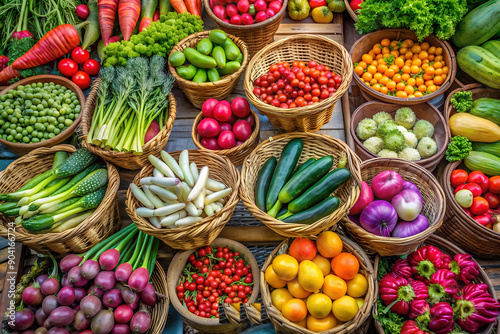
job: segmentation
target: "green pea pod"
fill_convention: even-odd
[[[199,68],[210,69],[210,68],[214,68],[218,65],[217,64],[213,58],[209,56],[204,55],[193,48],[187,48],[184,50],[184,54],[188,61],[195,66]]]
[[[209,34],[209,38],[213,43],[218,44],[222,44],[226,41],[227,37],[226,33],[223,31],[219,29],[213,29],[215,30],[211,30]]]
[[[202,83],[207,82],[207,70],[203,68],[198,68],[197,72],[192,81],[198,83]]]
[[[176,68],[177,73],[180,77],[184,79],[189,80],[193,79],[196,74],[198,69],[195,66],[191,64],[188,66],[181,66]]]
[[[224,49],[226,56],[228,60],[235,60],[240,56],[241,52],[237,45],[229,38],[227,38],[225,42],[222,45]]]
[[[207,71],[208,79],[210,82],[214,82],[220,80],[220,76],[219,73],[216,68],[212,68],[214,69],[210,69]]]
[[[196,47],[197,51],[203,54],[208,56],[212,51],[213,47],[213,43],[207,38],[203,38],[198,42]]]
[[[240,54],[236,60],[237,61],[241,64],[242,64],[243,60],[243,53],[240,52]]]
[[[212,51],[212,55],[215,60],[219,69],[224,69],[226,65],[226,56],[224,50],[221,46],[216,46]]]
[[[186,59],[183,53],[178,51],[175,51],[177,52],[173,52],[169,57],[168,60],[171,65],[175,67],[178,67],[184,64]]]
[[[219,74],[222,76],[229,75],[234,73],[240,69],[241,65],[238,61],[231,61],[227,63],[224,69],[218,69]]]

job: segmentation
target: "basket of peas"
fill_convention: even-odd
[[[73,134],[81,119],[81,114],[85,101],[84,93],[71,81],[63,77],[52,75],[40,75],[24,79],[8,87],[0,92],[0,143],[4,144],[10,151],[18,155],[24,155],[37,148],[44,147],[52,147],[62,143]]]

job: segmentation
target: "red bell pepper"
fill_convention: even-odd
[[[471,255],[467,254],[456,254],[453,259],[447,254],[444,259],[445,264],[445,268],[455,273],[460,280],[464,281],[464,283],[468,284],[472,283],[473,280],[478,277],[479,273],[479,266],[477,262],[473,259]]]
[[[455,274],[449,270],[445,269],[439,269],[432,275],[428,289],[429,297],[429,303],[436,304],[444,299],[442,298],[451,297],[457,293],[459,288],[456,280],[455,279]]]
[[[406,259],[398,259],[394,264],[391,269],[391,271],[401,277],[403,277],[407,279],[411,278],[412,276],[411,268]]]
[[[475,333],[479,331],[483,325],[490,324],[494,322],[499,313],[500,303],[491,296],[487,289],[487,284],[469,284],[463,287],[455,298],[457,300],[454,308],[454,312],[458,319],[458,323],[462,329],[471,333]]]
[[[450,304],[443,302],[439,302],[432,307],[430,311],[430,320],[427,326],[433,332],[437,334],[446,334],[452,332],[454,328],[455,322],[453,318],[453,310]]]
[[[433,246],[424,246],[409,255],[407,259],[412,271],[414,278],[421,280],[428,284],[430,278],[438,269],[442,268],[444,263],[443,258],[443,254],[440,250]]]
[[[310,0],[309,3],[310,7],[313,8],[324,6],[327,6],[327,4],[326,0]]]
[[[361,6],[360,6],[363,1],[364,0],[352,0],[350,3],[350,7],[351,7],[353,11],[360,10],[361,8]]]
[[[418,324],[416,321],[412,320],[407,320],[403,325],[401,329],[400,334],[429,334],[429,333],[419,328]]]
[[[380,296],[385,305],[393,312],[402,315],[406,315],[409,313],[410,307],[409,303],[413,300],[420,299],[424,299],[428,298],[428,294],[427,287],[423,282],[415,280],[408,281],[408,280],[393,273],[388,273],[380,280],[379,290]]]
[[[418,322],[419,317],[428,317],[430,313],[430,307],[427,301],[425,300],[413,300],[410,305],[410,310],[409,315],[408,315],[410,319],[417,319]]]

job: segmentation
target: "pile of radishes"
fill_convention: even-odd
[[[237,97],[230,103],[225,100],[219,101],[213,98],[206,100],[202,107],[202,113],[204,117],[197,126],[197,132],[201,138],[200,142],[202,146],[208,149],[213,150],[229,149],[242,144],[251,137],[255,123],[254,117],[250,112],[250,104],[244,97]]]
[[[235,1],[231,0],[210,0],[210,6],[216,16],[223,21],[235,25],[249,25],[262,22],[276,15],[282,9],[282,0],[274,0],[266,2],[265,0],[239,0]]]

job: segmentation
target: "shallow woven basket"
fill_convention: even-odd
[[[249,54],[247,44],[241,39],[235,36],[228,34],[228,38],[232,39],[234,43],[238,46],[243,55],[243,61],[239,70],[232,74],[223,77],[219,80],[215,82],[196,83],[192,81],[181,78],[177,73],[175,68],[170,63],[168,64],[170,73],[175,77],[176,81],[188,100],[197,108],[200,109],[203,104],[207,99],[212,98],[219,100],[223,100],[234,90],[238,83],[241,75],[243,74],[247,66],[249,59]],[[191,35],[185,38],[175,45],[172,50],[171,53],[178,51],[181,52],[188,47],[196,48],[196,45],[201,39],[209,37],[209,31],[203,31]]]
[[[72,81],[63,77],[55,75],[38,75],[21,80],[9,86],[0,92],[0,96],[6,94],[10,89],[15,89],[20,85],[26,85],[34,83],[39,83],[53,82],[67,88],[76,94],[80,103],[81,110],[78,116],[69,127],[52,138],[35,143],[26,144],[24,143],[15,143],[4,140],[0,137],[0,143],[4,145],[13,153],[20,156],[27,154],[33,150],[41,147],[45,147],[49,148],[62,143],[74,133],[82,118],[85,102],[85,97],[81,89]]]
[[[378,285],[376,282],[376,276],[370,260],[364,251],[354,242],[343,235],[339,235],[343,243],[343,252],[353,253],[359,261],[360,267],[360,273],[366,277],[368,282],[368,289],[365,297],[365,302],[354,318],[350,321],[341,324],[327,331],[321,332],[327,334],[344,334],[365,333],[368,326],[364,325],[370,317],[373,305],[377,297],[378,291]],[[314,332],[303,327],[286,319],[282,314],[272,303],[271,296],[271,291],[275,289],[270,287],[265,278],[265,272],[268,266],[271,265],[272,261],[277,255],[285,253],[293,239],[286,239],[269,255],[262,268],[260,274],[261,290],[262,300],[268,316],[273,324],[277,332],[287,334],[303,333],[304,334],[313,334]],[[314,236],[312,240],[317,239]]]
[[[242,144],[234,147],[230,149],[216,150],[210,150],[205,148],[200,142],[201,138],[197,132],[197,127],[200,122],[204,118],[202,112],[200,112],[194,121],[191,134],[194,144],[202,151],[207,151],[224,156],[230,159],[233,164],[238,167],[242,164],[244,160],[255,148],[258,145],[260,137],[260,124],[259,115],[255,111],[251,110],[251,114],[254,116],[255,123],[251,137]]]
[[[350,1],[348,0],[344,0],[344,2],[346,6],[346,10],[351,18],[352,18],[354,22],[357,22],[357,15],[352,9],[350,6]]]
[[[231,217],[234,210],[239,200],[238,194],[240,183],[240,176],[238,171],[234,165],[226,158],[208,151],[193,150],[189,150],[189,158],[190,162],[195,162],[200,169],[203,166],[209,166],[209,177],[220,182],[233,189],[232,193],[224,198],[226,203],[221,211],[194,224],[189,226],[179,227],[174,229],[166,228],[159,229],[155,227],[145,218],[141,217],[136,214],[136,209],[142,206],[131,192],[130,187],[127,191],[126,208],[126,212],[136,224],[139,230],[149,235],[156,237],[171,247],[177,249],[187,250],[203,246],[211,243],[220,233]],[[142,169],[134,178],[133,183],[138,185],[141,178],[152,175],[154,166],[150,164]],[[171,156],[178,160],[181,151],[170,152]]]
[[[157,293],[157,301],[154,307],[149,306],[147,307],[151,316],[151,325],[150,329],[145,334],[155,334],[162,333],[166,323],[168,314],[169,306],[169,302],[167,280],[165,272],[158,261],[156,261],[154,269],[150,279]],[[158,294],[163,295],[161,298]]]
[[[381,101],[403,105],[413,105],[432,100],[446,92],[453,82],[457,71],[457,66],[454,52],[451,47],[446,41],[438,39],[435,35],[430,35],[423,40],[427,42],[432,46],[442,47],[443,51],[443,59],[449,68],[449,72],[441,87],[434,92],[421,97],[409,98],[401,98],[394,96],[383,94],[376,91],[361,81],[361,79],[357,74],[353,74],[356,85],[364,92],[370,96]],[[388,29],[376,31],[362,36],[353,44],[350,50],[350,54],[354,63],[361,61],[361,56],[371,50],[376,43],[380,43],[383,39],[387,38],[391,40],[401,40],[410,39],[417,42],[417,36],[413,31],[402,29]]]
[[[261,324],[262,320],[262,316],[261,311],[259,311],[256,307],[255,309],[254,303],[244,303],[243,306],[247,317],[249,321],[252,325],[257,325]]]
[[[223,309],[227,319],[233,325],[239,325],[241,322],[240,312],[231,304],[229,303],[222,303],[222,309]],[[241,308],[241,303],[240,306]]]
[[[92,123],[92,117],[94,113],[98,96],[98,91],[101,81],[99,78],[94,83],[85,105],[82,123],[82,128],[83,136],[81,142],[82,146],[86,148],[91,152],[101,157],[105,160],[125,169],[136,170],[141,168],[149,164],[148,157],[150,155],[159,156],[160,152],[166,147],[176,116],[177,108],[177,104],[173,94],[171,92],[168,97],[169,105],[168,117],[163,127],[157,135],[143,146],[143,153],[140,155],[133,154],[132,152],[118,152],[110,150],[106,150],[96,145],[87,143],[87,135]]]
[[[266,45],[273,42],[275,34],[279,27],[285,12],[287,8],[288,0],[284,0],[280,11],[274,16],[262,22],[249,25],[235,25],[224,22],[215,15],[210,5],[210,0],[204,0],[205,9],[210,17],[216,24],[218,28],[230,34],[240,38],[248,45],[249,56],[251,58]]]
[[[433,139],[437,142],[438,151],[431,157],[414,162],[432,172],[444,156],[450,138],[449,129],[441,112],[429,103],[421,103],[410,107],[416,115],[417,120],[424,119],[430,122],[435,128]],[[358,137],[355,132],[358,123],[365,118],[372,118],[377,112],[384,111],[388,112],[394,118],[396,112],[400,107],[399,105],[384,103],[377,101],[371,101],[362,105],[355,110],[351,118],[350,129],[350,133],[355,143],[355,152],[362,160],[366,160],[378,157],[378,155],[372,153],[364,146],[362,141]]]
[[[253,216],[277,233],[287,237],[312,236],[330,228],[338,222],[356,202],[361,188],[360,160],[345,143],[328,135],[295,132],[271,137],[260,144],[244,162],[242,169],[240,196],[244,204]],[[332,155],[334,159],[332,170],[336,168],[341,154],[347,154],[347,167],[351,172],[351,178],[335,191],[334,195],[340,199],[340,207],[330,215],[319,220],[312,224],[299,224],[285,223],[274,218],[259,209],[255,203],[254,188],[259,171],[265,162],[272,156],[280,157],[283,148],[292,138],[299,138],[303,140],[303,150],[299,161],[299,165],[312,157],[319,158],[328,155]]]
[[[108,184],[104,199],[94,213],[77,226],[64,232],[58,233],[32,234],[20,226],[15,228],[16,243],[17,241],[40,253],[51,251],[61,254],[73,253],[78,254],[83,253],[118,230],[120,226],[117,197],[120,180],[118,172],[112,164],[106,163],[108,171]],[[0,173],[0,193],[9,193],[18,189],[32,178],[52,168],[55,151],[75,152],[76,148],[70,145],[58,145],[51,148],[39,148],[20,158],[11,163],[5,170]],[[0,214],[0,236],[5,237],[12,232],[9,223],[14,221],[14,218]]]
[[[313,132],[318,130],[330,120],[336,103],[347,90],[352,80],[353,66],[352,61],[346,49],[338,43],[326,37],[300,33],[275,42],[263,48],[251,60],[245,75],[244,88],[247,99],[262,114],[268,117],[271,123],[275,128],[284,130],[288,132],[297,131]],[[267,73],[271,65],[281,62],[306,61],[315,60],[320,64],[330,67],[331,71],[342,76],[342,83],[332,96],[320,102],[308,106],[289,109],[278,108],[263,102],[258,96],[253,93],[254,81],[262,75]]]
[[[390,170],[398,172],[404,180],[411,181],[419,188],[423,201],[423,207],[421,212],[428,220],[430,226],[424,231],[416,235],[406,238],[383,237],[375,235],[367,231],[362,227],[357,225],[346,216],[342,220],[342,224],[348,233],[350,237],[354,240],[370,254],[377,253],[382,256],[386,256],[408,254],[414,250],[440,227],[442,223],[446,205],[443,191],[435,177],[427,170],[416,164],[400,159],[376,158],[361,163],[361,178],[369,184],[376,175],[383,171]]]
[[[176,311],[183,317],[185,322],[191,327],[203,333],[236,333],[244,329],[248,324],[241,323],[236,325],[230,324],[220,324],[218,318],[203,318],[195,315],[186,309],[177,297],[176,287],[182,275],[182,272],[187,262],[190,255],[196,251],[196,249],[192,249],[183,252],[179,252],[175,255],[170,264],[167,272],[167,276],[169,295],[173,296],[171,302]],[[232,240],[223,238],[217,238],[210,243],[201,245],[204,246],[209,245],[213,247],[217,247],[222,246],[239,252],[244,258],[246,262],[250,264],[254,279],[254,284],[252,288],[252,293],[249,299],[250,304],[256,302],[260,291],[260,283],[258,279],[259,275],[259,267],[251,251],[242,244]],[[201,247],[197,245],[195,248]]]
[[[442,251],[452,256],[465,253],[462,249],[448,241],[436,235],[432,235],[424,242],[418,245],[417,248],[426,245],[431,245],[436,247]],[[491,295],[493,299],[497,299],[494,287],[492,283],[483,269],[479,265],[479,276],[472,282],[477,284],[482,282],[488,286],[488,290]],[[476,333],[483,334],[491,334],[496,324],[493,323],[483,328],[483,330]],[[385,332],[377,319],[374,322],[377,333],[381,334],[385,334]],[[374,277],[377,277],[378,261],[376,261],[375,268],[375,272]],[[373,308],[374,314],[378,315],[376,303]]]

